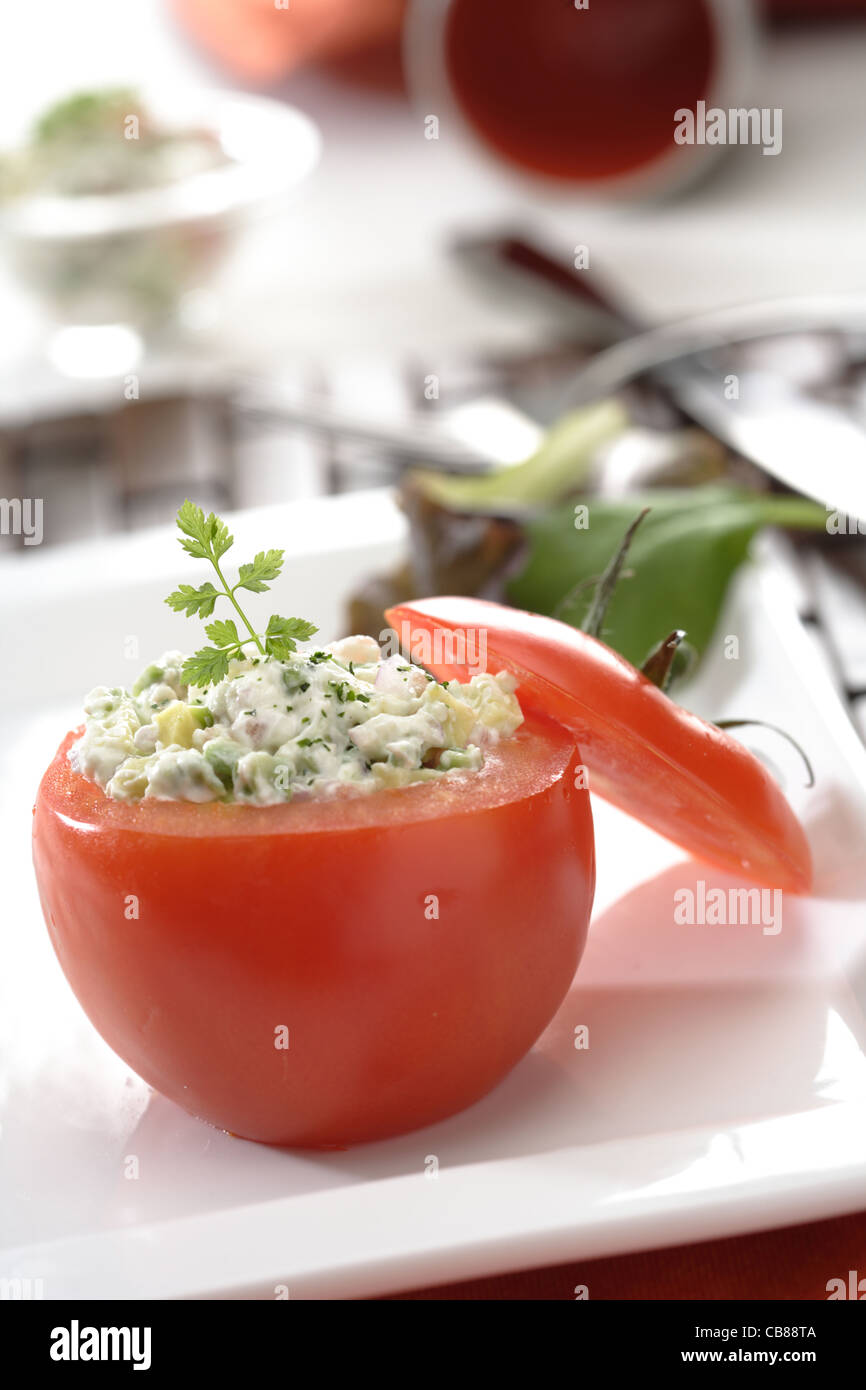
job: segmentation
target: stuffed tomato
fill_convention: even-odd
[[[299,1146],[341,1146],[404,1132],[450,1115],[484,1095],[526,1053],[549,1022],[569,987],[584,944],[595,885],[590,801],[576,773],[580,758],[572,736],[551,720],[535,716],[486,751],[483,768],[413,785],[269,805],[116,799],[71,766],[69,734],[41,783],[35,808],[34,857],[43,910],[59,961],[83,1008],[108,1044],[147,1082],[197,1116],[249,1139]]]
[[[86,725],[64,740],[38,791],[34,821],[34,861],[44,914],[59,961],[82,1006],[106,1041],[149,1083],[196,1115],[246,1138],[296,1146],[341,1146],[392,1135],[439,1120],[474,1102],[506,1074],[546,1028],[568,988],[582,951],[592,905],[595,867],[591,813],[573,736],[544,716],[524,720],[513,677],[480,669],[464,683],[441,682],[397,652],[383,659],[378,643],[363,635],[315,648],[313,623],[275,615],[257,632],[238,599],[267,590],[281,571],[283,551],[261,551],[228,581],[222,566],[234,539],[221,519],[186,501],[177,516],[181,546],[192,558],[207,561],[217,582],[180,586],[165,601],[178,613],[209,618],[218,600],[237,616],[207,624],[209,644],[188,657],[171,650],[143,672],[131,689],[97,686],[85,700]]]
[[[86,726],[64,740],[38,791],[34,821],[34,861],[45,918],[62,968],[87,1014],[110,1046],[151,1085],[196,1115],[246,1138],[295,1146],[343,1146],[405,1132],[449,1116],[486,1094],[532,1046],[567,993],[583,948],[594,895],[595,861],[588,785],[706,860],[755,882],[795,892],[809,891],[812,865],[804,832],[766,769],[729,735],[674,705],[654,683],[593,637],[549,619],[473,599],[435,598],[390,610],[389,656],[364,635],[315,648],[312,623],[273,615],[258,633],[238,603],[238,591],[262,592],[279,573],[282,551],[261,552],[226,581],[221,558],[233,543],[223,522],[186,502],[177,517],[185,551],[210,563],[218,584],[182,585],[166,600],[175,611],[208,618],[221,599],[239,616],[205,626],[211,644],[186,657],[170,650],[131,689],[96,687],[85,700]]]

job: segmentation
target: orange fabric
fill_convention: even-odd
[[[866,1212],[825,1221],[750,1235],[513,1273],[493,1278],[391,1295],[396,1300],[574,1300],[576,1285],[587,1286],[589,1300],[827,1300],[827,1281],[840,1277],[848,1284],[850,1270],[858,1271],[858,1278],[866,1281]],[[866,1300],[866,1283],[860,1297]]]

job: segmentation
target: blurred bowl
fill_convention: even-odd
[[[170,92],[142,89],[139,106],[166,133],[210,135],[225,159],[218,165],[146,188],[94,195],[22,194],[0,203],[0,232],[13,272],[61,322],[88,325],[126,323],[145,330],[171,321],[183,296],[206,285],[251,220],[280,210],[317,164],[322,143],[314,122],[295,109],[265,97],[217,91]]]

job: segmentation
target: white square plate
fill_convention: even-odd
[[[92,683],[125,681],[154,654],[189,638],[160,598],[189,572],[167,529],[95,546],[13,556],[0,564],[0,611],[6,659],[0,687],[0,830],[4,852],[0,938],[0,1277],[30,1279],[46,1298],[357,1297],[548,1263],[724,1235],[841,1213],[866,1206],[866,755],[808,647],[772,569],[753,565],[734,585],[716,643],[687,699],[701,714],[760,717],[784,727],[809,750],[818,784],[807,792],[795,752],[769,732],[747,731],[749,744],[769,756],[809,831],[817,869],[816,898],[785,898],[780,932],[753,926],[681,926],[674,923],[673,893],[686,887],[734,885],[620,813],[595,800],[599,885],[589,944],[571,992],[538,1046],[491,1095],[448,1122],[390,1141],[332,1153],[292,1153],[234,1139],[195,1120],[152,1091],[107,1048],[84,1017],[59,971],[43,925],[30,865],[29,812],[38,778]],[[394,561],[404,544],[404,523],[386,493],[306,502],[233,518],[239,551],[286,539],[289,557],[276,606],[319,617],[325,639],[338,634],[343,596],[357,579]],[[739,637],[739,659],[724,660],[722,635]],[[574,1046],[580,1027],[588,1029],[588,1048]]]

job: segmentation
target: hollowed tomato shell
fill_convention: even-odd
[[[516,735],[490,749],[483,770],[397,790],[269,807],[114,800],[68,765],[69,734],[41,782],[35,807],[34,861],[45,918],[60,964],[85,1011],[106,1042],[147,1082],[197,1116],[247,1139],[297,1146],[339,1146],[386,1137],[435,1122],[473,1103],[505,1076],[545,1029],[567,991],[583,949],[593,897],[595,872],[591,812],[573,736],[544,716],[530,716]]]

